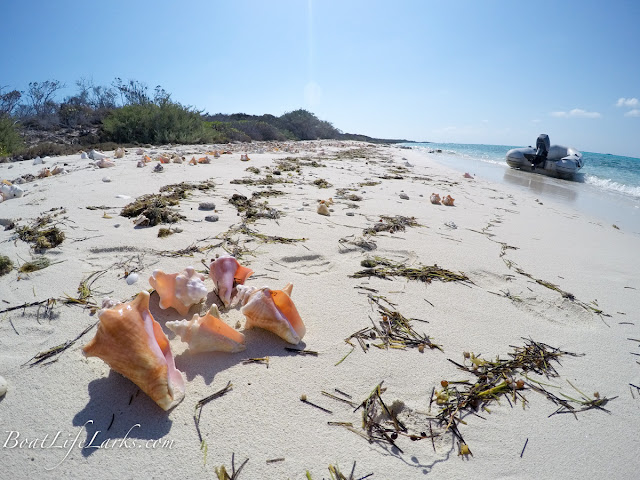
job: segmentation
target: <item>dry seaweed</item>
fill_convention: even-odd
[[[55,225],[50,225],[58,215],[66,213],[66,209],[56,208],[49,211],[55,211],[55,213],[47,214],[37,218],[30,225],[20,226],[16,226],[16,231],[20,240],[32,244],[33,249],[40,250],[55,248],[65,240],[65,234]]]
[[[13,263],[8,256],[0,255],[0,276],[2,276],[10,272],[14,267]]]
[[[69,340],[62,344],[51,348],[43,352],[37,354],[22,365],[23,366],[28,365],[30,367],[37,365],[47,365],[56,361],[57,361],[57,358],[46,363],[47,364],[42,363],[51,358],[58,356],[70,347],[78,340],[92,329],[99,322],[96,322],[89,326],[73,339]]]
[[[405,231],[407,227],[418,227],[423,226],[417,223],[415,217],[407,217],[398,215],[393,217],[387,216],[380,216],[379,222],[370,227],[363,230],[363,234],[366,236],[371,236],[381,232],[395,233],[399,231]]]
[[[212,401],[226,394],[231,390],[233,386],[230,380],[225,387],[218,391],[198,401],[196,404],[193,418],[199,438],[201,443],[201,448],[204,445],[199,426],[200,422],[200,418],[203,406]]]
[[[19,272],[24,273],[29,273],[44,269],[51,265],[51,263],[49,259],[43,256],[39,257],[36,257],[32,260],[28,262],[23,263],[18,270]]]
[[[328,469],[331,475],[331,480],[362,480],[372,477],[373,473],[361,477],[355,478],[355,472],[356,462],[354,461],[350,474],[346,476],[342,473],[337,465],[329,465]]]
[[[361,187],[374,186],[381,184],[381,182],[373,181],[366,181],[364,182],[360,182],[358,185]]]
[[[373,326],[359,330],[345,339],[345,342],[352,346],[351,340],[355,339],[366,354],[371,345],[381,349],[397,349],[416,348],[422,353],[426,347],[442,351],[441,346],[433,343],[427,335],[418,333],[411,325],[411,321],[417,319],[408,319],[392,307],[395,306],[383,297],[368,294],[370,304],[375,305],[381,317],[377,324],[372,320]],[[382,302],[386,302],[388,306],[383,305]]]
[[[343,244],[352,245],[361,249],[364,251],[371,251],[377,249],[377,244],[372,240],[367,240],[362,237],[355,237],[355,235],[345,237],[338,239],[341,253],[351,251],[355,249],[346,248],[342,250]]]
[[[165,227],[158,229],[158,234],[156,235],[160,238],[163,238],[171,235],[175,233],[175,231],[169,228],[163,228]]]
[[[321,178],[312,182],[311,184],[314,185],[320,189],[326,189],[332,187],[333,185],[326,180]]]
[[[135,218],[142,215],[149,220],[148,226],[154,226],[160,224],[173,223],[186,218],[171,208],[179,205],[180,200],[186,199],[188,195],[192,190],[206,191],[212,189],[215,185],[213,181],[210,180],[197,183],[190,183],[184,182],[177,184],[166,185],[160,188],[160,194],[148,194],[140,196],[123,208],[120,215],[129,218]]]
[[[386,279],[390,277],[404,277],[410,280],[414,280],[429,283],[433,280],[439,280],[445,282],[467,282],[472,283],[466,275],[461,272],[457,273],[441,268],[437,264],[430,266],[419,265],[411,267],[407,266],[402,263],[394,263],[386,258],[374,256],[376,257],[363,260],[361,264],[366,269],[356,272],[351,278],[376,277]]]
[[[281,212],[278,210],[269,206],[268,202],[256,202],[253,198],[259,198],[259,195],[248,199],[246,196],[238,194],[233,194],[229,201],[237,210],[239,214],[241,214],[244,222],[252,222],[260,218],[277,219],[281,217]]]
[[[292,182],[283,178],[275,178],[270,174],[262,178],[257,179],[251,178],[235,179],[230,181],[230,184],[253,185],[270,185],[286,183],[290,183]]]
[[[249,460],[248,458],[241,464],[237,471],[235,469],[235,454],[232,454],[232,471],[230,476],[224,465],[215,468],[215,473],[219,480],[237,480],[241,471],[246,464]]]

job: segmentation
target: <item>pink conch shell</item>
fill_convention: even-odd
[[[306,333],[306,329],[294,304],[290,297],[293,286],[290,282],[283,290],[272,290],[267,287],[256,289],[242,300],[244,304],[241,311],[247,318],[245,328],[259,327],[270,331],[292,344],[298,344]]]
[[[448,195],[442,199],[442,204],[446,206],[454,206],[454,200],[456,200],[449,195]]]
[[[234,288],[238,285],[243,285],[247,278],[254,273],[250,268],[240,265],[234,257],[226,255],[218,258],[210,264],[209,274],[216,286],[218,296],[219,296],[226,308],[230,305]]]
[[[166,323],[166,326],[180,337],[183,342],[187,343],[191,352],[195,353],[213,351],[220,351],[233,353],[242,351],[246,348],[244,335],[223,322],[219,317],[220,315],[217,306],[213,305],[207,314],[203,318],[196,314],[191,320],[170,321]]]
[[[99,315],[100,320],[95,337],[82,349],[86,357],[99,357],[113,369],[132,381],[164,410],[168,410],[178,404],[184,398],[185,382],[182,373],[176,369],[169,342],[161,327],[154,319],[149,310],[149,293],[142,290],[134,300],[101,311]]]
[[[323,199],[318,205],[317,209],[317,213],[321,215],[328,216],[330,216],[330,211],[327,205]]]
[[[432,204],[440,204],[441,200],[440,196],[436,193],[432,193],[430,197],[430,200]]]
[[[193,267],[187,267],[183,272],[171,274],[167,274],[160,270],[153,271],[152,275],[149,279],[149,283],[158,293],[160,297],[159,305],[163,310],[172,307],[179,312],[183,316],[187,315],[189,308],[193,305],[200,302],[206,298],[207,294],[207,290],[204,284],[204,275],[196,272]]]
[[[114,162],[107,158],[101,158],[96,161],[95,160],[95,165],[99,167],[100,168],[106,168],[115,167],[115,163]]]
[[[471,176],[468,172],[464,172],[466,173],[462,176],[465,178],[471,179],[473,178],[472,175]]]

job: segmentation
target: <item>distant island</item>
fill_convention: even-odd
[[[82,79],[76,82],[77,92],[57,102],[56,95],[66,86],[58,81],[31,82],[27,91],[12,90],[7,87],[0,87],[0,156],[16,160],[26,160],[37,156],[70,154],[82,148],[114,149],[116,145],[229,143],[234,142],[315,140],[320,139],[351,140],[375,143],[410,143],[410,140],[375,138],[360,134],[344,133],[327,121],[318,119],[312,112],[300,109],[277,116],[268,114],[254,115],[241,113],[227,114],[210,114],[191,106],[185,106],[171,99],[171,95],[158,85],[151,93],[145,84],[135,80],[124,81],[117,77],[110,86],[94,85],[92,81]]]

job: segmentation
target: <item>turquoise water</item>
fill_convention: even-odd
[[[586,183],[604,191],[612,192],[640,200],[640,159],[615,155],[587,152],[583,152],[584,166],[574,180],[580,183]],[[510,168],[506,165],[505,157],[508,150],[529,145],[511,146],[464,144],[415,143],[409,145],[431,151],[441,150],[443,155],[500,166],[504,168]]]

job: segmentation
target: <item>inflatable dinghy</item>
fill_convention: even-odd
[[[536,148],[530,147],[517,148],[509,150],[506,155],[506,162],[510,167],[532,172],[563,178],[571,178],[583,167],[583,162],[582,153],[572,148],[559,145],[550,145],[549,137],[545,134],[541,134],[538,138],[536,144]]]

